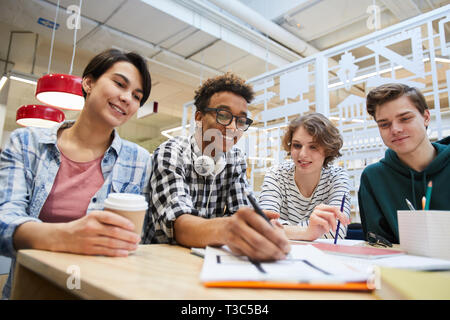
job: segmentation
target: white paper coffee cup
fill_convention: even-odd
[[[110,193],[104,203],[104,209],[113,212],[122,216],[130,220],[135,226],[134,232],[141,236],[145,214],[148,207],[148,204],[144,196],[136,194],[126,193]]]

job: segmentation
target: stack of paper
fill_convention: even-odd
[[[291,251],[287,259],[274,262],[259,262],[250,261],[247,257],[234,255],[227,247],[220,248],[206,247],[205,258],[201,275],[201,280],[206,286],[217,287],[255,287],[278,288],[319,289],[342,290],[369,290],[367,283],[369,273],[359,271],[322,252],[310,245],[291,246]]]

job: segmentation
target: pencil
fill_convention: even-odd
[[[429,181],[428,186],[426,192],[426,202],[424,208],[424,210],[429,210],[429,207],[431,199],[432,183],[432,181]]]
[[[422,209],[425,210],[426,198],[424,195],[422,198]]]
[[[340,220],[338,220],[337,228],[335,234],[334,244],[337,244],[337,240],[340,227]],[[340,212],[344,212],[343,211],[345,200],[345,193],[344,193],[341,204],[340,211]]]

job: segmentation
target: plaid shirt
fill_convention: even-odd
[[[152,161],[152,172],[150,180],[150,201],[149,210],[145,219],[144,235],[142,241],[146,243],[168,243],[175,244],[173,224],[176,218],[183,214],[190,214],[206,218],[220,217],[230,215],[235,212],[241,207],[249,205],[243,191],[248,185],[246,178],[246,163],[241,150],[236,147],[225,153],[226,164],[225,169],[215,177],[211,176],[205,177],[198,175],[194,168],[193,152],[198,156],[202,154],[193,135],[189,137],[175,137],[162,144],[155,150]],[[211,195],[208,206],[206,205],[211,191]]]
[[[31,221],[41,222],[39,214],[51,190],[60,165],[60,153],[57,147],[57,133],[59,128],[67,128],[72,126],[74,122],[69,121],[49,129],[35,128],[22,128],[14,131],[11,135],[10,140],[0,157],[0,206],[0,255],[12,257],[13,261],[10,276],[3,292],[3,297],[9,297],[10,283],[15,261],[16,251],[13,245],[13,235],[17,227],[26,222]],[[150,172],[150,154],[144,149],[133,143],[121,139],[115,130],[112,143],[105,153],[101,163],[101,168],[105,182],[91,199],[87,211],[98,210],[103,210],[104,201],[109,193],[116,192],[142,194],[148,199],[149,194],[148,183]]]

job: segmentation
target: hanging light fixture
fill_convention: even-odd
[[[40,78],[38,81],[36,89],[36,98],[42,103],[63,109],[72,110],[82,110],[84,103],[84,98],[82,92],[81,78],[77,76],[62,74],[47,74]]]
[[[47,74],[40,78],[38,81],[36,89],[36,99],[45,104],[59,108],[69,110],[82,110],[84,103],[84,99],[82,91],[81,77],[72,75],[73,62],[74,60],[76,45],[76,35],[78,27],[78,23],[76,24],[74,34],[74,42],[72,59],[69,74],[50,74],[50,70],[55,32],[60,0],[58,0],[53,28],[51,46],[49,60],[48,70]],[[80,5],[79,9],[81,13],[82,0],[80,0]],[[77,19],[80,19],[79,14]]]
[[[22,126],[27,126],[47,128],[52,127],[61,122],[64,121],[65,117],[64,113],[60,110],[49,106],[41,105],[23,105],[17,110],[16,117],[16,123]]]

